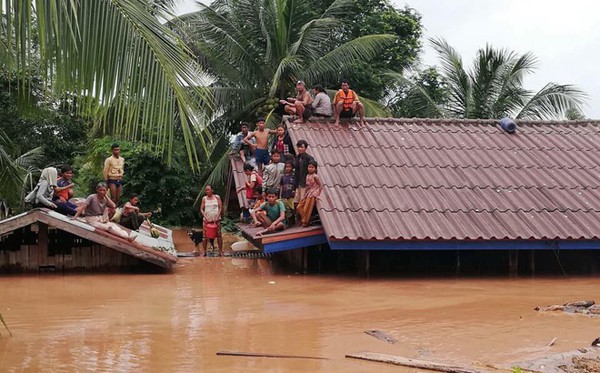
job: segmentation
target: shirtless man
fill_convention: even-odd
[[[309,92],[306,89],[304,81],[298,81],[296,85],[297,92],[297,97],[295,98],[290,97],[286,100],[280,100],[280,104],[285,105],[285,112],[292,115],[297,115],[298,119],[295,120],[294,123],[302,123],[309,118],[312,114],[312,105],[313,99]]]
[[[359,101],[359,97],[353,90],[349,89],[349,84],[348,80],[341,80],[341,89],[336,94],[334,98],[334,106],[335,126],[339,125],[340,117],[350,119],[358,112],[360,119],[360,125],[364,127],[364,105]]]
[[[268,139],[270,133],[276,133],[276,131],[270,130],[265,130],[265,119],[260,117],[257,121],[257,129],[246,136],[243,141],[250,146],[252,144],[251,140],[254,138],[256,141],[255,150],[254,154],[258,171],[258,172],[262,174],[263,165],[267,165],[270,161],[270,157],[268,147]]]

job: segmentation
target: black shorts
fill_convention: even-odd
[[[304,111],[302,116],[305,121],[309,119],[312,114],[312,107],[309,105],[305,107]]]
[[[352,109],[348,109],[350,110],[342,110],[340,113],[340,118],[352,118],[354,116],[354,112],[353,114]]]

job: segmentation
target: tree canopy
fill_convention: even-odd
[[[488,45],[478,51],[471,68],[465,67],[460,55],[444,39],[430,39],[440,58],[439,74],[445,93],[437,97],[420,82],[411,81],[402,76],[395,75],[411,87],[405,96],[413,107],[420,109],[412,112],[416,116],[468,118],[493,118],[510,117],[520,119],[565,119],[581,112],[583,104],[587,96],[583,91],[573,85],[565,84],[549,83],[537,92],[524,88],[524,77],[536,70],[537,58],[531,53],[520,54],[506,49],[497,49]]]
[[[39,68],[49,90],[54,97],[68,97],[71,110],[93,116],[96,127],[106,130],[119,137],[152,143],[162,152],[172,153],[175,128],[180,127],[189,158],[198,166],[199,161],[195,143],[206,138],[197,134],[204,128],[206,107],[211,105],[211,95],[198,84],[198,68],[189,50],[171,30],[160,22],[161,18],[168,17],[165,13],[173,1],[145,0],[48,1],[9,0],[0,2],[0,14],[5,15],[0,25],[0,63],[3,68],[21,73],[20,87],[25,91],[32,74],[37,74]]]

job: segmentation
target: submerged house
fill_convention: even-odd
[[[177,253],[175,249],[171,230],[153,224],[158,231],[158,237],[153,237],[148,221],[143,223],[135,239],[131,242],[89,225],[82,219],[74,220],[69,217],[45,208],[37,208],[0,222],[0,272],[11,272],[15,273],[49,271],[65,272],[74,271],[96,271],[135,270],[151,271],[171,269],[177,261]]]
[[[547,121],[519,121],[515,133],[508,133],[494,120],[398,119],[373,118],[361,129],[356,123],[334,126],[330,121],[314,121],[304,124],[286,123],[293,142],[304,138],[309,144],[308,152],[319,162],[319,175],[324,187],[317,209],[322,226],[312,228],[313,233],[302,237],[292,230],[264,238],[256,237],[251,229],[242,226],[245,236],[268,252],[287,250],[324,243],[333,251],[360,251],[368,268],[369,251],[444,250],[454,251],[477,250],[505,250],[511,255],[510,266],[518,266],[519,250],[529,250],[533,261],[534,250],[563,250],[600,249],[600,122],[586,121],[555,122]]]

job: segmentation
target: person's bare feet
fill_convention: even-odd
[[[301,119],[296,119],[293,123],[299,124],[303,124],[305,122]]]
[[[137,235],[131,235],[127,237],[127,241],[132,242],[136,239]]]
[[[252,225],[255,227],[259,227],[263,225],[259,222],[254,222]]]

